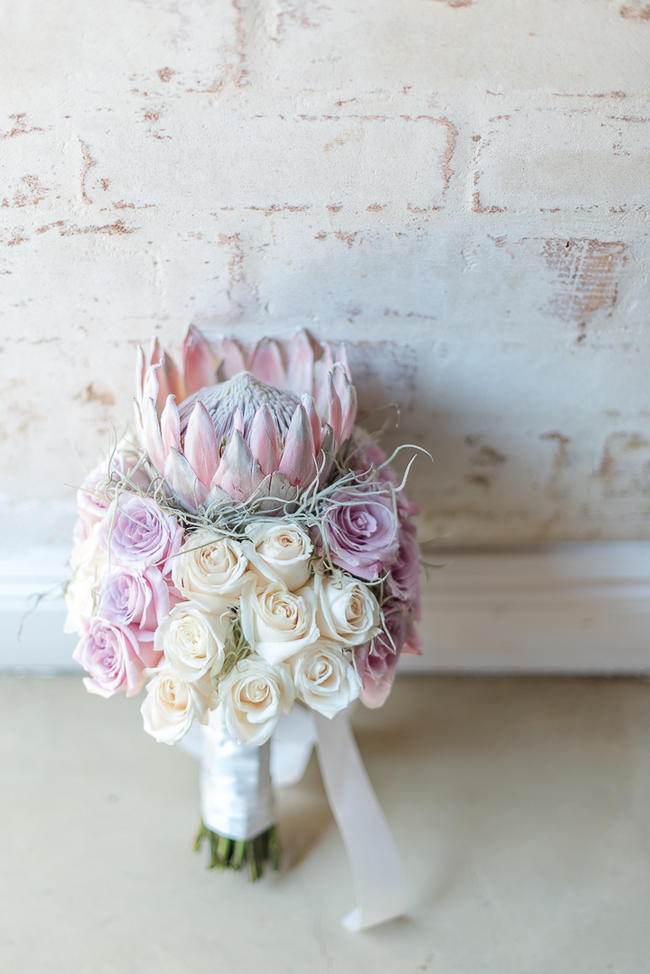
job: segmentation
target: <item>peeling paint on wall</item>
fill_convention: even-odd
[[[110,23],[82,0],[65,0],[35,18],[28,7],[14,27],[1,66],[4,114],[0,116],[0,388],[3,398],[0,491],[10,503],[29,498],[60,502],[129,419],[134,349],[153,334],[174,345],[192,319],[209,335],[232,331],[245,340],[310,328],[318,337],[346,341],[358,381],[362,422],[384,432],[389,449],[404,441],[421,443],[435,459],[416,463],[411,484],[425,536],[442,535],[452,544],[526,542],[542,539],[650,537],[650,332],[647,313],[648,201],[646,171],[650,140],[646,45],[650,23],[646,1],[565,0],[561,32],[552,5],[462,0],[427,0],[419,4],[332,5],[315,0],[230,0],[221,4],[118,0]]]

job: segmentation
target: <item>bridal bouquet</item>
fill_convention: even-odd
[[[267,859],[278,860],[269,774],[269,741],[282,715],[299,705],[330,721],[359,697],[366,706],[379,707],[389,694],[399,654],[418,651],[419,551],[411,506],[384,452],[356,424],[356,396],[344,348],[334,352],[302,331],[286,344],[265,339],[250,349],[228,339],[210,344],[191,326],[183,342],[180,368],[155,340],[147,356],[140,348],[137,362],[134,428],[88,476],[79,490],[66,628],[80,635],[73,657],[87,672],[86,689],[101,696],[144,694],[141,711],[145,730],[161,743],[178,743],[196,720],[205,726],[202,781],[202,839],[209,840],[212,864],[239,868],[246,863],[254,879]]]

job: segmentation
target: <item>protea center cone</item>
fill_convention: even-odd
[[[329,345],[316,343],[303,330],[286,343],[265,339],[249,350],[228,339],[210,345],[192,325],[183,343],[181,369],[155,341],[147,357],[140,351],[136,380],[136,430],[142,446],[178,502],[190,511],[227,500],[243,501],[271,497],[285,500],[294,498],[315,483],[325,484],[336,455],[350,439],[356,415],[356,397],[343,347],[334,356]]]

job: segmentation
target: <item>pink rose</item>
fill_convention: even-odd
[[[346,488],[334,493],[331,502],[325,510],[322,523],[328,550],[335,565],[362,579],[375,580],[388,569],[396,557],[398,549],[397,536],[397,524],[390,494],[367,489]]]
[[[106,512],[100,527],[100,543],[109,554],[110,559],[119,565],[140,568],[157,567],[165,575],[171,568],[170,559],[180,550],[183,540],[183,530],[173,516],[162,511],[153,499],[125,493],[112,503]]]
[[[362,702],[370,708],[381,707],[388,696],[394,679],[396,666],[406,640],[408,631],[408,611],[406,605],[397,599],[391,599],[382,606],[384,629],[372,642],[367,643],[356,651],[356,659],[357,669],[363,684],[361,695]]]
[[[161,572],[155,568],[149,568],[141,571],[136,568],[118,568],[103,576],[99,592],[98,615],[107,620],[129,629],[140,643],[139,654],[147,667],[157,666],[162,654],[153,650],[153,641],[155,632],[162,619],[169,613],[172,603],[170,596],[170,589]]]
[[[139,644],[133,633],[128,628],[96,617],[90,620],[87,631],[75,649],[73,657],[90,675],[83,681],[88,691],[104,697],[109,697],[118,692],[125,691],[127,696],[132,696],[140,690],[144,682],[144,664],[139,652]]]

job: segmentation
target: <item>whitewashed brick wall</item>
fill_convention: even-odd
[[[401,423],[391,439],[422,442],[435,456],[434,468],[421,464],[414,483],[425,535],[444,535],[450,543],[650,538],[650,336],[648,242],[650,130],[650,4],[639,0],[381,0],[319,3],[313,0],[71,0],[4,2],[0,71],[0,485],[5,539],[18,541],[28,531],[44,543],[66,533],[73,484],[129,416],[134,347],[153,333],[174,344],[190,320],[210,334],[287,335],[305,325],[318,337],[348,341],[371,425]]]

